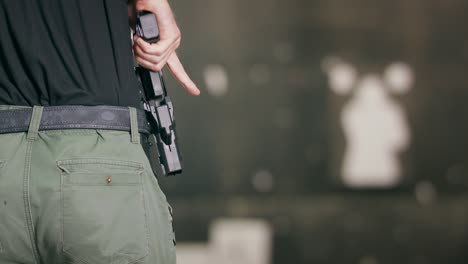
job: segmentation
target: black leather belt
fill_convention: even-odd
[[[39,128],[39,130],[76,129],[102,129],[111,130],[130,131],[131,126],[130,119],[130,113],[129,108],[125,107],[101,105],[97,106],[68,105],[64,106],[44,106],[43,112]],[[28,131],[33,108],[27,108],[4,110],[0,110],[0,134],[6,133],[23,132]],[[137,109],[138,128],[140,133],[147,134],[151,134],[151,129],[144,110]]]

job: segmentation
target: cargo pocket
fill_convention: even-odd
[[[144,204],[142,176],[144,172],[143,165],[136,162],[105,159],[73,159],[71,160],[58,160],[57,164],[61,172],[62,226],[62,248],[66,258],[74,263],[103,264],[128,264],[136,262],[149,254],[148,242],[148,231]]]

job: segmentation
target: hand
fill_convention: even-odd
[[[167,1],[168,0],[136,0],[136,10],[141,11],[145,10],[156,14],[160,35],[160,40],[156,43],[149,43],[135,35],[133,47],[136,61],[142,66],[153,71],[161,71],[163,67],[167,64],[171,72],[174,76],[190,94],[197,96],[200,92],[196,85],[191,79],[186,72],[175,51],[179,47],[181,39],[181,34],[176,22],[172,11]]]

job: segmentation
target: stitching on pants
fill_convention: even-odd
[[[144,188],[145,178],[147,177],[142,177],[146,175],[147,174],[143,171],[141,171],[140,174],[140,181],[144,181],[139,185],[141,185],[140,190],[141,190],[141,194],[140,198],[143,205],[144,219],[145,225],[146,241],[147,239],[146,248],[146,254],[140,258],[127,264],[133,264],[138,262],[145,258],[149,255],[149,247],[150,239],[148,223],[146,207],[146,202],[144,198]]]
[[[147,239],[147,243],[146,247],[147,255],[149,255],[150,233],[148,224],[149,220],[147,217],[147,208],[145,196],[145,191],[144,187],[146,184],[146,183],[148,176],[147,174],[144,170],[141,172],[142,176],[140,179],[143,181],[141,187],[141,197],[143,205],[143,208],[145,220],[145,228]]]
[[[27,144],[27,148],[25,162],[25,167],[23,177],[23,197],[25,208],[25,216],[30,238],[31,245],[35,262],[36,263],[40,263],[38,253],[36,246],[34,242],[34,235],[35,233],[33,225],[29,193],[29,186],[30,168],[31,164],[32,148],[33,140],[28,140]]]
[[[0,253],[3,253],[4,251],[4,247],[1,240],[0,241]],[[4,165],[6,160],[4,160],[0,159],[0,170]]]
[[[65,249],[65,242],[64,238],[65,222],[64,214],[65,208],[65,185],[69,183],[63,180],[66,173],[75,173],[67,171],[66,165],[72,165],[103,164],[115,166],[122,166],[122,168],[130,168],[133,170],[138,169],[139,181],[139,201],[142,205],[144,221],[146,241],[144,255],[130,262],[126,262],[124,263],[131,264],[139,263],[149,255],[149,231],[145,200],[144,197],[144,184],[143,179],[144,167],[142,163],[132,161],[100,158],[76,158],[78,159],[56,160],[57,165],[60,170],[60,190],[61,194],[60,211],[60,224],[61,226],[59,236],[60,234],[60,245],[62,254],[66,255],[80,263],[87,264],[93,264],[85,257],[74,254]],[[116,254],[111,257],[109,264],[115,264],[123,262],[114,260],[113,258]],[[129,254],[124,254],[117,252],[120,255],[127,255],[132,256]],[[97,186],[94,184],[90,184],[90,186]]]
[[[70,257],[76,258],[76,259],[85,264],[90,264],[89,262],[82,258],[77,256],[72,255],[68,252],[65,250],[64,241],[64,216],[63,218],[64,212],[64,205],[65,207],[64,197],[63,176],[64,172],[62,170],[60,173],[60,178],[61,186],[60,184],[61,198],[61,213],[60,211],[61,223],[62,227],[60,229],[60,233],[61,239],[60,237],[61,251],[62,253],[67,255]]]
[[[60,209],[59,214],[61,225],[60,232],[59,230],[60,241],[59,241],[62,253],[63,252],[65,252],[64,247],[64,193],[63,173],[64,173],[59,167],[60,173]]]

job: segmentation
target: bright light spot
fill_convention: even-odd
[[[345,62],[338,58],[334,57],[329,57],[323,60],[322,65],[323,70],[328,74],[330,87],[336,94],[341,95],[345,95],[349,93],[352,89],[357,79],[358,74],[356,69],[351,65]]]
[[[269,83],[271,79],[271,71],[269,65],[265,64],[256,64],[251,67],[250,72],[250,79],[254,84],[259,85],[264,85]]]
[[[210,262],[210,253],[208,244],[196,243],[177,243],[177,264],[206,264]]]
[[[281,42],[283,43],[278,43],[274,48],[274,55],[276,59],[282,62],[286,63],[291,62],[294,58],[294,48],[292,44],[293,43],[285,42]]]
[[[235,264],[271,264],[273,234],[272,227],[265,221],[255,219],[243,218],[226,218],[217,220],[210,225],[208,243],[179,242],[177,245],[177,264],[208,264],[212,263]]]
[[[211,249],[214,255],[212,263],[235,264],[266,264],[271,263],[272,233],[270,225],[264,221],[248,219],[222,219],[213,223],[210,228],[210,233]]]
[[[270,171],[266,170],[261,170],[256,173],[255,174],[252,179],[252,183],[255,189],[260,192],[269,192],[273,189],[274,183],[273,175],[272,175]]]
[[[409,92],[413,85],[414,81],[414,77],[413,72],[411,68],[408,64],[397,62],[399,63],[394,63],[387,67],[384,74],[384,78],[390,90],[396,93],[405,93]]]
[[[228,91],[228,86],[229,84],[227,72],[223,66],[215,64],[211,65],[205,66],[204,73],[204,78],[206,85],[207,90],[210,95],[217,97],[221,97],[226,95]]]
[[[423,205],[427,205],[430,204],[436,200],[437,196],[437,192],[433,184],[429,182],[425,181],[418,183],[415,188],[415,195],[418,202]]]

